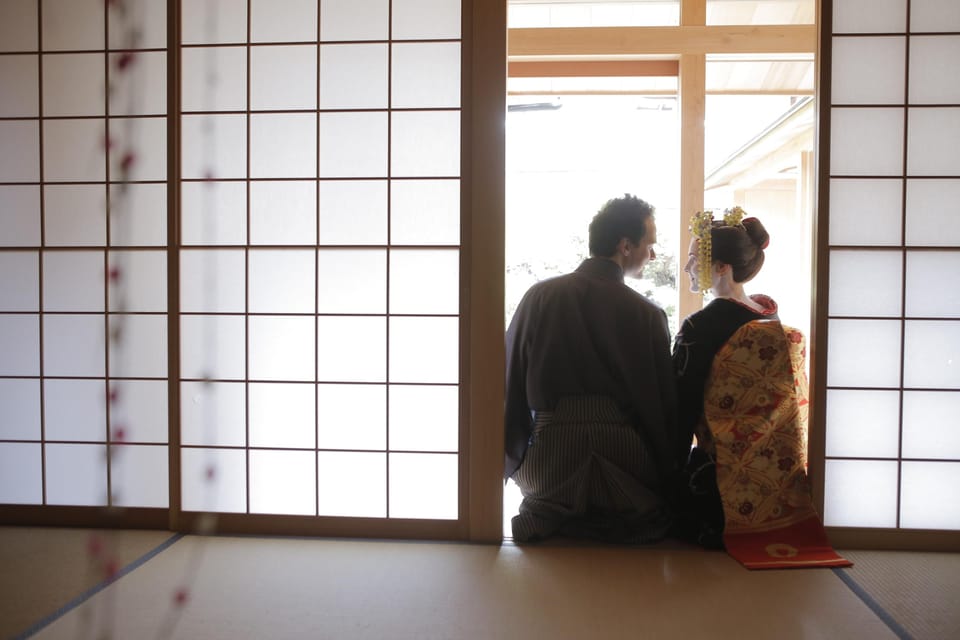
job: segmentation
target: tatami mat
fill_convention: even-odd
[[[747,571],[723,553],[665,546],[638,548],[554,545],[538,547],[275,538],[194,537],[186,536],[38,632],[37,638],[347,638],[351,639],[508,638],[780,638],[785,640],[813,638],[893,638],[897,636],[831,570]],[[184,608],[176,608],[176,593],[187,586]],[[4,574],[3,593],[16,588]],[[57,611],[51,602],[42,616]]]
[[[104,532],[82,529],[15,527],[1,527],[0,532],[0,638],[9,638],[66,605],[73,599],[100,584],[104,576],[90,560],[88,548],[94,539],[103,552],[115,557],[118,568],[127,566],[157,547],[174,534],[163,531],[122,531]]]
[[[960,639],[960,554],[950,553],[865,551],[844,551],[844,555],[855,563],[854,567],[843,570],[916,640]]]

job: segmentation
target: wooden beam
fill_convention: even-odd
[[[703,209],[704,203],[705,158],[704,154],[705,126],[705,56],[701,54],[688,54],[681,57],[680,64],[681,153],[680,160],[681,189],[680,198],[680,241],[677,251],[678,268],[682,269],[687,257],[687,250],[691,237],[688,220],[694,213]],[[701,294],[692,292],[686,274],[678,273],[678,314],[681,321],[688,316],[702,308],[703,298]]]
[[[632,56],[741,53],[809,53],[817,51],[817,31],[815,25],[741,26],[729,26],[611,27],[557,28],[516,28],[508,30],[508,53],[511,58],[522,56],[611,56],[617,59],[628,59]]]
[[[675,60],[583,60],[577,61],[520,60],[509,62],[508,69],[509,78],[582,77],[676,77],[679,72],[679,62]]]

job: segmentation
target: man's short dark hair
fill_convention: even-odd
[[[600,257],[610,257],[614,255],[618,244],[622,238],[627,238],[636,245],[646,233],[646,220],[654,214],[654,206],[630,194],[626,194],[622,197],[609,200],[596,214],[589,225],[589,248],[591,256]]]

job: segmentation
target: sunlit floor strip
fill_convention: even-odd
[[[913,640],[913,637],[862,587],[849,574],[844,568],[834,568],[833,571],[851,590],[854,594],[884,622],[890,630],[894,633],[902,640]]]
[[[49,615],[45,617],[14,638],[14,640],[20,640],[30,637],[78,607],[98,593],[141,566],[171,546],[186,535],[182,533],[176,533],[159,545],[139,558],[119,570],[116,576],[108,580],[102,581],[70,601]]]

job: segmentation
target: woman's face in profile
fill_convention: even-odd
[[[692,238],[689,245],[688,254],[688,259],[683,269],[688,275],[691,281],[690,288],[691,292],[700,292],[698,279],[699,263],[698,259],[699,241],[697,238]]]

